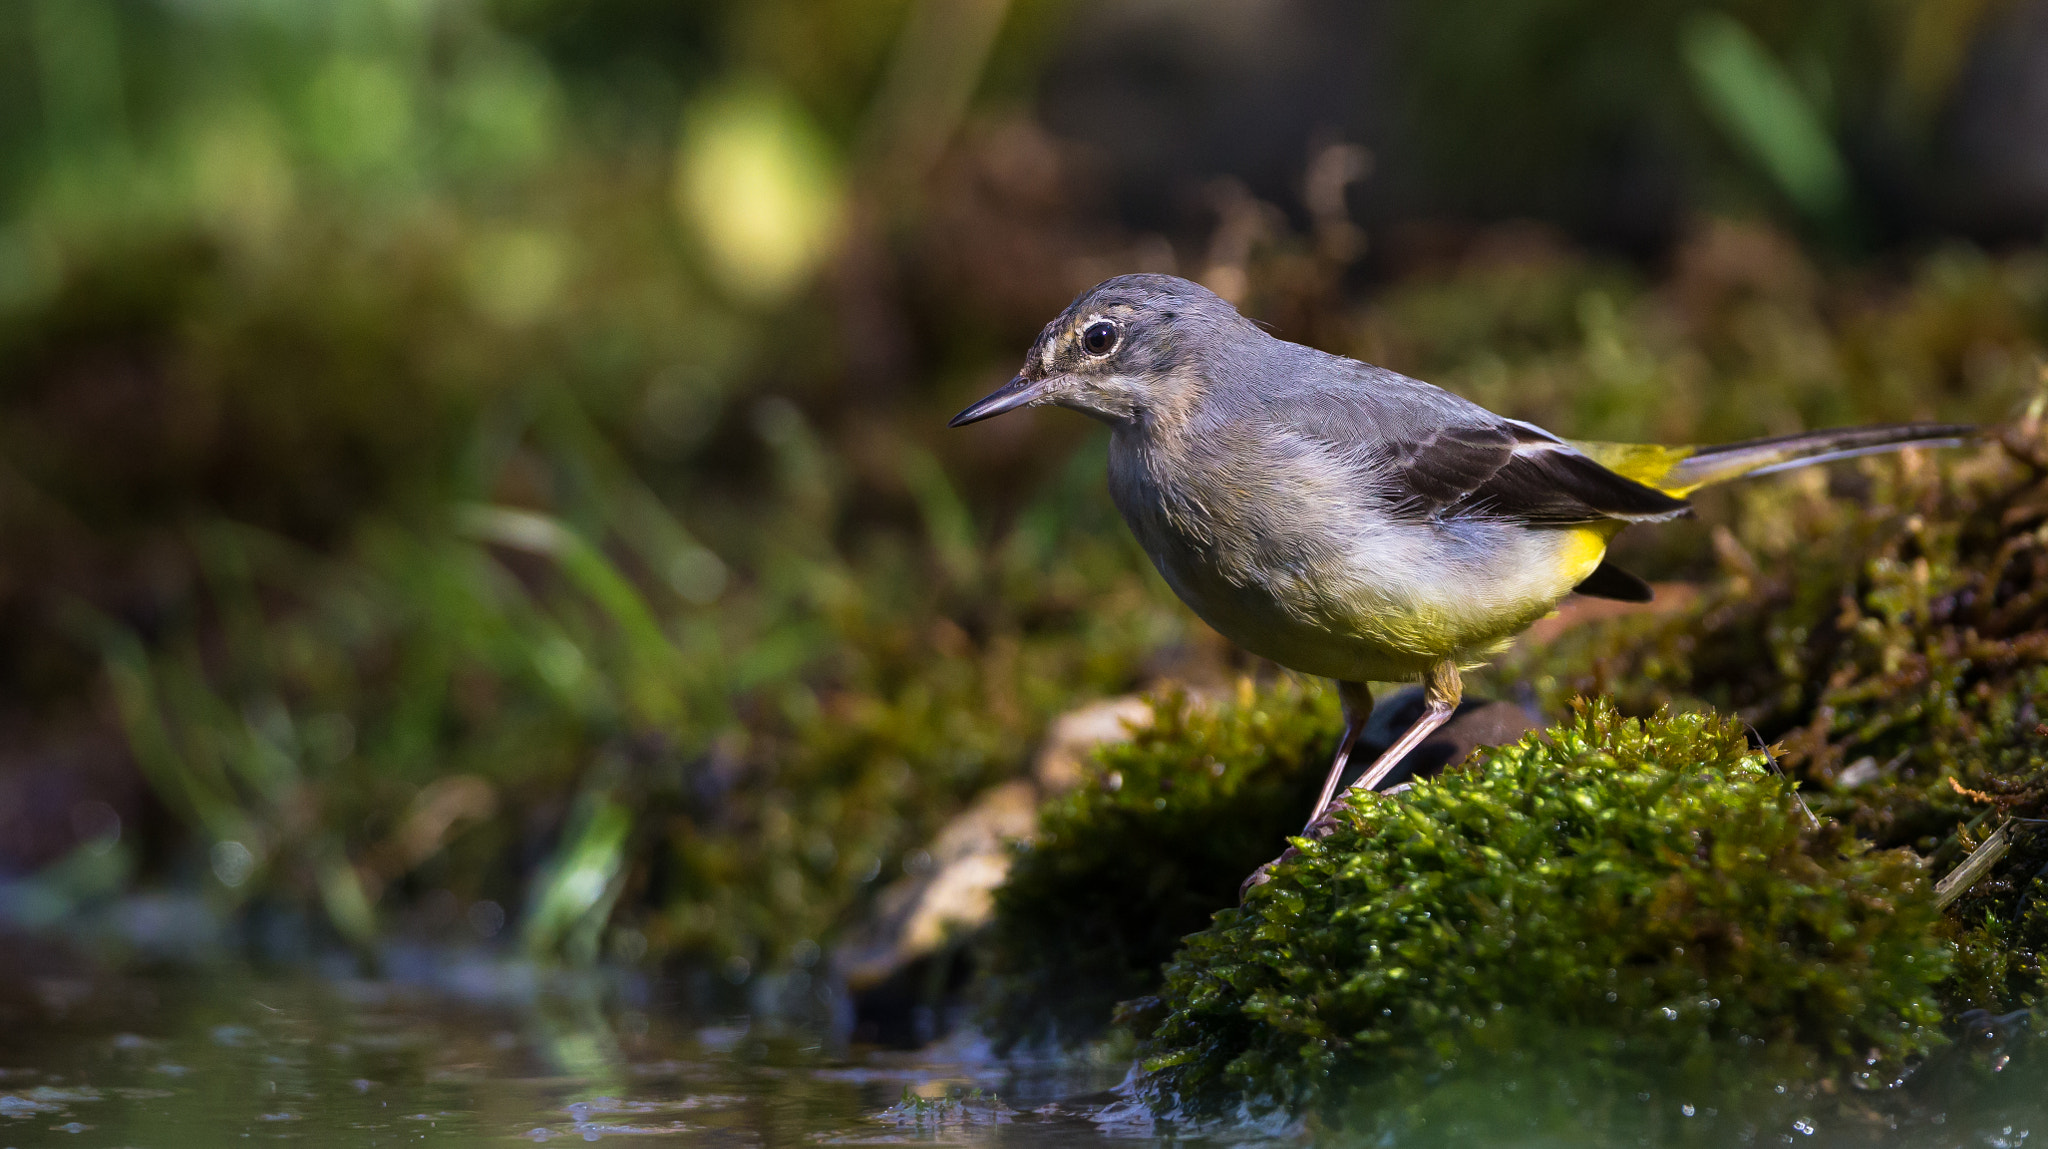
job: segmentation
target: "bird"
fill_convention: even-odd
[[[1278,338],[1198,283],[1165,274],[1112,277],[1083,292],[1037,336],[1015,378],[950,419],[957,428],[1023,408],[1050,405],[1075,410],[1110,426],[1108,485],[1115,506],[1168,586],[1205,623],[1251,653],[1298,672],[1334,680],[1345,724],[1335,757],[1302,836],[1327,837],[1350,793],[1377,791],[1404,758],[1453,715],[1463,695],[1462,672],[1482,665],[1571,594],[1647,603],[1649,584],[1607,559],[1608,546],[1628,526],[1667,521],[1690,513],[1689,495],[1711,484],[1908,447],[1957,446],[1977,435],[1968,425],[1923,423],[1831,429],[1713,446],[1668,446],[1571,440],[1394,371]],[[1339,796],[1337,786],[1374,703],[1368,684],[1421,681],[1425,703],[1421,715]],[[1246,880],[1246,891],[1270,875],[1271,862]]]

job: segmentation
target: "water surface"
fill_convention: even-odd
[[[901,1143],[1063,1145],[1117,1135],[1117,1098],[1104,1092],[1124,1075],[1117,1065],[1001,1063],[970,1038],[917,1053],[833,1049],[826,1034],[785,1023],[690,1024],[660,1008],[623,1008],[602,984],[516,995],[524,1000],[485,1002],[428,988],[346,980],[187,975],[94,982],[42,977],[21,988],[36,1000],[0,1034],[0,1149],[219,1146],[248,1140],[323,1145],[499,1144],[625,1139],[691,1147]]]
[[[481,966],[436,985],[222,972],[86,978],[10,976],[0,1007],[0,1149],[163,1149],[255,1143],[372,1146],[624,1141],[682,1146],[937,1144],[1025,1146],[1305,1143],[1309,1135],[1286,1122],[1178,1132],[1154,1126],[1112,1090],[1126,1072],[1116,1063],[1000,1061],[973,1038],[957,1038],[914,1053],[836,1047],[828,1026],[732,1017],[692,1020],[645,983],[546,978],[519,967]],[[1897,1089],[1875,1089],[1849,1104],[1825,1094],[1773,1096],[1750,1113],[1699,1111],[1675,1090],[1600,1100],[1583,1121],[1517,1083],[1460,1082],[1426,1120],[1360,1139],[1383,1145],[1486,1141],[1534,1144],[1739,1144],[1958,1146],[2016,1149],[2048,1126],[2048,1071],[2023,1018],[1968,1026],[1956,1048]]]

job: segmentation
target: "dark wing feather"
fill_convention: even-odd
[[[1491,482],[1512,457],[1513,439],[1500,427],[1446,426],[1412,439],[1394,437],[1386,440],[1388,479],[1401,493],[1396,505],[1399,511],[1419,517],[1435,516],[1469,498],[1473,492]]]
[[[1281,343],[1289,352],[1258,382],[1254,393],[1276,424],[1319,441],[1363,464],[1361,477],[1373,484],[1395,515],[1423,522],[1489,518],[1540,526],[1573,526],[1613,520],[1634,521],[1665,519],[1686,513],[1687,502],[1619,475],[1533,425],[1506,419],[1434,386],[1384,369]]]
[[[1534,428],[1504,421],[1494,424],[1443,427],[1417,439],[1389,441],[1388,479],[1402,494],[1396,501],[1396,513],[1441,520],[1493,518],[1540,526],[1571,526],[1616,519],[1631,521],[1671,518],[1686,511],[1688,503],[1622,476]]]

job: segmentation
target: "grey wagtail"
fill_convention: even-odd
[[[1305,835],[1327,835],[1343,767],[1373,707],[1367,681],[1422,680],[1425,711],[1352,785],[1375,791],[1407,754],[1454,714],[1462,695],[1461,669],[1480,665],[1571,593],[1648,602],[1649,585],[1604,560],[1609,543],[1624,526],[1685,515],[1689,493],[1708,484],[1910,446],[1953,446],[1976,434],[1968,426],[1924,424],[1835,429],[1708,448],[1572,441],[1490,411],[1423,381],[1276,338],[1242,317],[1229,303],[1193,282],[1166,275],[1125,275],[1089,288],[1041,332],[1015,379],[950,420],[955,428],[1019,408],[1050,404],[1076,410],[1110,425],[1109,485],[1115,504],[1168,585],[1203,620],[1242,647],[1288,668],[1336,680],[1346,727]]]

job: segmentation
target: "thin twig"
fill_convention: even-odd
[[[1969,854],[1955,869],[1937,883],[1935,889],[1936,909],[1942,910],[1970,889],[2000,860],[2010,847],[2010,822],[2002,822],[1992,834]]]
[[[1768,746],[1753,726],[1744,722],[1744,728],[1753,749],[1761,753],[1772,770],[1789,782],[1792,781]],[[1820,821],[1801,796],[1794,781],[1792,791],[1792,796],[1804,815],[1811,829],[1819,829],[1821,825]]]

